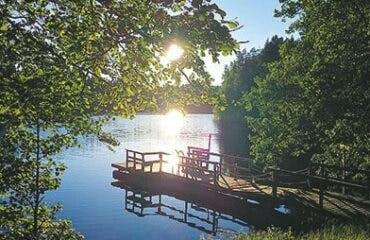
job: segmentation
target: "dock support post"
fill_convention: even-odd
[[[125,190],[125,209],[127,210],[128,209],[127,206],[127,200],[128,194],[128,190]]]
[[[162,203],[161,194],[159,194],[158,197],[158,213],[161,213],[161,209]]]
[[[272,187],[272,193],[273,197],[277,197],[277,178],[275,169],[274,171],[273,169],[271,173]]]
[[[162,171],[163,157],[162,153],[160,153],[159,156],[160,163],[159,170],[160,174]]]
[[[217,222],[216,224],[217,219],[216,218],[216,214],[215,210],[213,210],[212,217],[212,232],[214,236],[216,233],[216,228]]]
[[[185,206],[184,217],[184,221],[187,222],[188,208],[188,203],[189,202],[185,201]]]

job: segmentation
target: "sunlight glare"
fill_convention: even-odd
[[[169,112],[164,115],[162,122],[162,127],[163,131],[167,133],[167,134],[174,135],[180,132],[184,122],[184,115],[180,112],[177,110],[170,110]]]
[[[184,53],[184,50],[182,48],[175,44],[171,44],[166,53],[165,57],[166,61],[170,62],[178,60]]]

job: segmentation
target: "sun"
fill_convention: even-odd
[[[176,44],[171,44],[167,50],[165,56],[164,55],[164,60],[167,62],[172,62],[177,60],[182,57],[184,53],[184,49],[179,46]]]

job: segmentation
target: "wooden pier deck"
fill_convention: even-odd
[[[132,162],[127,163],[123,162],[121,163],[113,163],[112,167],[116,168],[121,171],[131,173],[137,172],[144,173],[150,173],[154,174],[158,173],[169,174],[183,178],[187,178],[200,183],[201,184],[207,184],[222,188],[226,190],[240,191],[249,192],[263,192],[267,194],[271,194],[272,188],[269,186],[263,186],[259,185],[256,189],[256,185],[251,182],[244,179],[239,178],[235,178],[227,175],[222,174],[218,174],[215,182],[215,177],[214,173],[207,171],[190,169],[192,170],[180,170],[181,166],[176,166],[170,163],[164,162],[161,171],[160,163],[156,162],[148,164],[144,164],[144,171],[142,163],[136,163],[135,169]]]
[[[279,203],[288,203],[298,209],[297,216],[301,215],[300,211],[305,208],[309,214],[316,212],[316,217],[327,216],[335,216],[335,218],[354,219],[366,222],[370,219],[370,201],[363,198],[359,199],[331,192],[329,187],[336,185],[354,190],[369,191],[370,186],[341,181],[325,177],[312,175],[309,169],[293,172],[273,169],[266,173],[255,167],[248,160],[223,154],[206,152],[201,149],[189,147],[187,155],[181,154],[174,156],[164,152],[139,152],[130,150],[126,150],[126,162],[111,164],[116,170],[112,173],[115,179],[122,182],[128,181],[141,182],[144,186],[155,182],[165,185],[175,182],[187,189],[196,188],[200,191],[212,191],[246,200],[250,199],[270,208]],[[299,184],[294,186],[284,184],[284,179],[292,177],[304,182],[303,187]],[[244,167],[240,166],[240,160],[244,161]]]

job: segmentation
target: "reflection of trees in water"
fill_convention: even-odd
[[[243,117],[236,113],[237,114],[231,114],[228,116],[224,116],[218,123],[221,134],[223,140],[220,145],[221,152],[229,154],[234,155],[249,157],[249,146],[248,133],[249,131]]]

